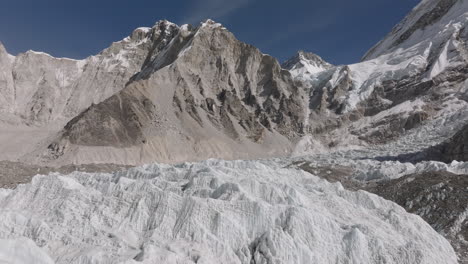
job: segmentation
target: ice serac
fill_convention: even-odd
[[[285,168],[274,162],[209,160],[202,163],[187,163],[175,166],[153,164],[114,174],[89,174],[81,172],[65,175],[36,176],[30,184],[22,185],[14,190],[0,192],[1,219],[0,236],[12,241],[28,237],[57,263],[246,263],[373,263],[424,264],[457,263],[456,255],[448,242],[419,217],[408,213],[398,205],[363,191],[353,192],[344,190],[339,183],[332,184],[302,171]]]
[[[282,69],[276,59],[260,52],[257,48],[239,41],[222,25],[209,20],[194,28],[186,24],[174,33],[174,38],[165,46],[159,45],[153,49],[141,70],[124,89],[101,103],[91,106],[68,123],[55,141],[47,147],[46,157],[61,162],[85,163],[106,161],[113,163],[138,164],[154,161],[173,162],[204,159],[214,157],[229,159],[288,155],[291,151],[294,141],[305,132],[306,108],[304,89],[293,81],[289,72]]]

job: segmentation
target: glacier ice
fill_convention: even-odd
[[[302,171],[284,167],[274,161],[231,161],[209,160],[204,162],[175,165],[152,164],[112,174],[96,174],[77,172],[68,175],[52,174],[48,176],[36,176],[30,184],[20,185],[14,190],[0,190],[0,239],[0,245],[8,245],[7,249],[0,247],[0,260],[7,259],[22,250],[42,258],[34,263],[51,263],[46,255],[58,263],[320,263],[456,263],[457,259],[451,245],[418,216],[409,214],[400,206],[364,191],[353,192],[346,190],[338,183],[331,183]]]

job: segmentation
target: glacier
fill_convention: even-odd
[[[68,175],[54,174],[34,177],[31,183],[22,185],[13,190],[0,189],[0,238],[0,261],[28,264],[28,255],[37,256],[37,263],[330,263],[457,263],[455,252],[447,241],[418,216],[410,214],[396,204],[364,191],[353,192],[344,189],[340,183],[330,183],[306,172],[283,166],[274,161],[234,161],[209,160],[199,163],[185,163],[177,165],[152,164],[110,174],[74,172]]]

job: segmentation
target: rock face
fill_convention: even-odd
[[[123,90],[100,103],[90,107],[68,123],[54,142],[48,146],[47,158],[83,163],[109,158],[108,148],[112,148],[112,158],[107,162],[132,164],[145,163],[157,160],[169,162],[217,157],[226,158],[243,158],[259,156],[282,155],[290,153],[294,140],[304,134],[307,119],[304,89],[293,81],[289,72],[283,70],[275,59],[261,53],[258,49],[239,41],[221,25],[208,20],[197,28],[175,27],[173,37],[167,46],[154,49],[140,71]]]
[[[210,160],[202,163],[189,163],[176,166],[150,165],[115,174],[89,174],[78,172],[68,175],[36,176],[30,184],[20,186],[14,190],[1,190],[0,195],[1,217],[0,236],[13,242],[17,236],[26,236],[42,248],[41,256],[48,255],[57,263],[260,263],[429,263],[457,263],[456,255],[448,242],[419,217],[409,214],[396,204],[362,191],[352,192],[344,190],[340,184],[332,184],[304,172],[283,168],[275,163],[247,161],[230,162]]]

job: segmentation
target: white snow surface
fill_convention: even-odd
[[[0,263],[5,264],[33,264],[53,264],[54,262],[50,257],[35,244],[32,240],[25,238],[19,238],[10,240],[4,239],[0,239]]]
[[[409,214],[398,205],[363,191],[353,192],[344,190],[340,183],[333,184],[305,172],[283,167],[272,161],[231,161],[210,160],[200,163],[187,163],[176,166],[153,164],[113,174],[92,174],[77,172],[67,175],[36,176],[30,184],[20,185],[14,190],[0,191],[0,236],[1,256],[10,261],[20,252],[26,252],[23,257],[36,256],[35,263],[50,263],[47,254],[57,263],[253,263],[364,263],[457,263],[455,254],[449,243],[418,216]],[[32,240],[37,244],[20,242]]]

